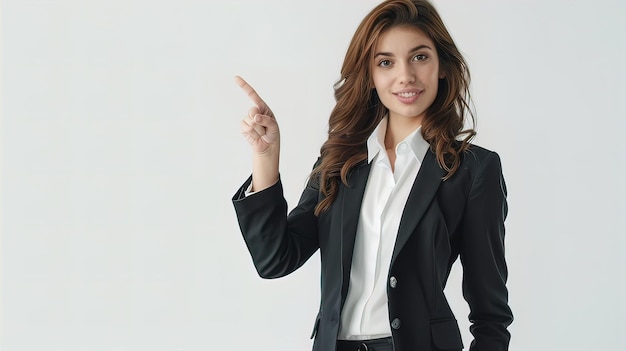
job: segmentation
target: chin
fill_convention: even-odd
[[[397,110],[393,112],[395,114],[401,117],[405,118],[409,118],[413,119],[422,117],[425,111],[423,110],[412,109],[410,110]]]

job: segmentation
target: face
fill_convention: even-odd
[[[381,34],[376,45],[371,65],[373,82],[378,95],[382,103],[389,111],[389,120],[401,119],[417,126],[421,124],[427,109],[431,106],[437,94],[439,80],[442,76],[439,71],[439,59],[433,42],[424,32],[416,28],[408,27],[392,27]]]

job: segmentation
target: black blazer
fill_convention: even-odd
[[[470,346],[471,351],[508,350],[510,335],[506,328],[513,320],[506,287],[507,273],[504,250],[504,221],[507,213],[506,190],[498,154],[473,145],[463,154],[460,168],[450,179],[443,181],[445,171],[440,168],[432,151],[428,151],[415,180],[403,212],[389,270],[387,291],[390,323],[395,351],[461,350],[463,346],[457,322],[444,295],[444,288],[452,265],[459,255],[463,266],[463,294],[470,307],[471,332],[475,336]],[[352,256],[361,203],[370,168],[368,162],[363,162],[352,170],[348,178],[349,186],[341,185],[332,207],[317,218],[313,210],[322,196],[314,182],[309,181],[296,207],[287,216],[287,205],[284,199],[281,182],[252,196],[245,197],[244,192],[250,182],[250,177],[232,198],[240,227],[258,273],[262,278],[275,278],[287,275],[297,269],[319,248],[321,256],[321,303],[314,330],[314,351],[335,351],[340,315],[348,290]]]

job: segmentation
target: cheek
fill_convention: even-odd
[[[382,88],[382,82],[381,75],[377,73],[373,73],[375,74],[372,74],[372,84],[374,88],[374,89],[378,90]]]
[[[432,86],[437,89],[434,90],[438,90],[439,81],[440,81],[439,73],[436,72],[432,77]]]
[[[436,85],[441,77],[441,73],[440,72],[439,67],[435,66],[430,69],[427,73],[425,77],[430,84],[432,85]]]
[[[372,81],[374,86],[377,90],[382,91],[388,89],[391,84],[392,86],[393,77],[393,73],[388,70],[375,70],[372,74]]]
[[[438,93],[439,87],[439,79],[437,75],[435,75],[434,74],[433,79],[430,84],[430,100],[432,100],[431,103],[435,100]]]

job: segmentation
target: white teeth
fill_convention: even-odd
[[[418,93],[415,92],[412,92],[408,93],[399,93],[398,95],[402,97],[407,98],[414,96]]]

